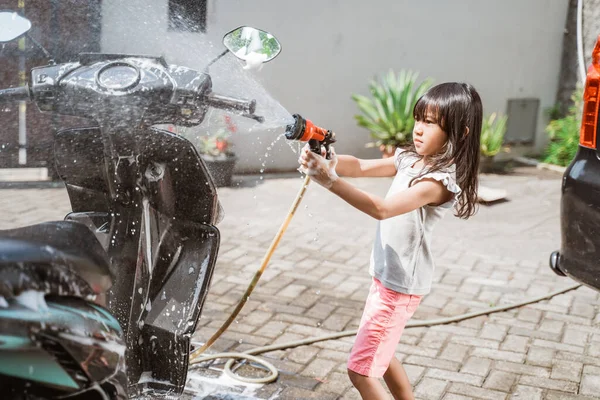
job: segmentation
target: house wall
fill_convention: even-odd
[[[257,98],[259,112],[268,118],[263,126],[238,121],[240,128],[233,138],[239,158],[237,171],[292,170],[297,166],[297,157],[283,139],[274,142],[281,133],[290,113],[298,113],[337,133],[337,153],[351,153],[361,157],[378,157],[378,151],[364,147],[369,140],[368,132],[357,126],[353,117],[358,110],[350,97],[353,93],[368,94],[368,83],[375,75],[394,69],[408,68],[420,71],[420,77],[433,77],[436,82],[453,81],[468,81],[476,87],[482,96],[485,112],[506,112],[508,98],[540,98],[533,151],[541,151],[547,142],[544,128],[547,122],[544,110],[554,104],[557,91],[564,30],[568,6],[568,1],[522,0],[485,1],[475,0],[436,1],[382,0],[367,2],[355,0],[253,1],[232,0],[224,1],[208,0],[207,30],[205,34],[168,31],[168,2],[164,0],[104,0],[102,18],[102,51],[164,55],[168,62],[200,69],[212,58],[222,51],[221,36],[239,25],[251,25],[271,32],[281,41],[283,50],[279,57],[252,74],[241,70],[239,61],[228,55],[211,67],[215,91],[225,94]],[[192,138],[214,128],[221,118],[215,112],[203,126],[184,133]]]

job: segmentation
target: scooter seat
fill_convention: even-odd
[[[40,290],[53,294],[85,296],[106,292],[112,284],[108,258],[100,243],[88,227],[80,223],[71,221],[54,221],[8,230],[0,230],[0,295],[11,297],[25,290]]]

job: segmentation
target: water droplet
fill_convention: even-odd
[[[239,339],[239,343],[242,344],[243,343],[243,339]]]
[[[320,289],[319,291],[318,289],[315,293],[318,295],[321,293]]]

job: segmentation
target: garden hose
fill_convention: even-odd
[[[229,359],[224,366],[225,373],[236,380],[247,383],[263,384],[275,381],[278,376],[278,369],[270,363],[255,356],[255,355],[273,351],[286,349],[328,340],[332,340],[356,335],[357,330],[349,330],[327,335],[282,344],[260,347],[241,352],[227,352],[201,356],[227,329],[239,313],[257,284],[297,209],[303,197],[310,182],[310,177],[306,176],[302,186],[294,201],[290,210],[266,253],[262,263],[240,301],[228,319],[210,339],[199,348],[190,353],[190,368],[196,368],[201,363],[217,359]],[[548,294],[529,299],[510,305],[494,307],[485,310],[462,314],[457,316],[445,318],[419,321],[420,320],[409,321],[404,328],[428,327],[453,323],[481,316],[505,311],[541,301],[579,288],[582,284],[575,284]],[[231,368],[236,361],[242,359],[255,362],[269,371],[269,375],[261,378],[248,378],[235,374]]]
[[[289,212],[267,251],[260,267],[257,271],[242,298],[230,316],[210,339],[201,347],[193,351],[190,355],[190,363],[201,362],[205,359],[203,358],[199,361],[195,361],[199,355],[206,351],[229,326],[237,316],[245,304],[255,287],[267,266],[275,249],[279,243],[298,207],[303,197],[310,182],[310,178],[307,174],[301,188],[294,201]]]
[[[197,367],[197,364],[214,359],[229,359],[224,367],[225,373],[231,377],[239,381],[249,383],[269,383],[275,381],[278,376],[278,372],[275,366],[261,358],[255,357],[255,355],[279,350],[289,349],[322,341],[333,340],[345,337],[353,336],[357,334],[357,330],[348,330],[327,335],[316,337],[275,345],[266,346],[254,348],[241,353],[236,353],[230,352],[214,354],[190,361],[190,367]],[[426,320],[415,320],[409,321],[404,328],[432,327],[430,326],[443,325],[462,321],[485,315],[506,311],[552,298],[556,296],[579,288],[582,284],[575,284],[538,297],[526,299],[520,302],[508,305],[495,307],[484,310],[473,312],[445,318]],[[235,362],[240,359],[246,359],[261,365],[271,373],[269,375],[261,378],[251,378],[243,377],[234,373],[231,368]]]
[[[199,348],[193,351],[190,355],[190,362],[193,362],[197,357],[208,349],[222,334],[230,325],[237,316],[247,301],[267,266],[275,249],[279,243],[298,207],[302,199],[310,181],[310,177],[307,175],[304,180],[302,187],[295,199],[287,216],[268,249],[260,267],[257,271],[242,298],[230,316],[225,322],[206,343]],[[287,125],[285,134],[287,139],[297,141],[308,142],[313,152],[321,155],[321,148],[324,147],[326,151],[326,159],[331,156],[330,145],[335,142],[335,134],[329,130],[314,125],[311,121],[304,118],[297,114],[293,114],[293,123]]]

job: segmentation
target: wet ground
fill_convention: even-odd
[[[395,355],[403,362],[418,399],[575,399],[600,398],[600,303],[597,291],[583,288],[522,308],[443,326],[407,329]],[[282,343],[356,328],[369,287],[368,262],[375,223],[317,185],[312,184],[257,287],[237,320],[208,352],[242,350],[275,343]],[[506,175],[483,175],[482,184],[508,190],[508,201],[480,207],[479,214],[467,221],[447,216],[436,229],[434,241],[437,266],[432,293],[425,297],[414,318],[420,320],[452,316],[515,302],[571,285],[574,281],[554,275],[547,266],[549,254],[560,247],[559,214],[560,174],[528,168],[518,168]],[[299,173],[262,178],[253,176],[237,177],[233,187],[219,189],[226,216],[220,225],[222,244],[212,285],[194,341],[202,342],[212,335],[235,307],[287,213],[302,183]],[[236,384],[213,369],[193,371],[190,378],[188,398],[229,399],[359,399],[346,376],[345,361],[353,340],[352,336],[290,349],[274,351],[261,355],[279,368],[280,376],[275,383],[260,386]],[[4,213],[0,215],[0,225],[8,227],[60,218],[70,209],[64,188],[45,189],[35,187],[26,189],[0,189],[0,201]],[[351,179],[359,188],[385,195],[390,179]]]

